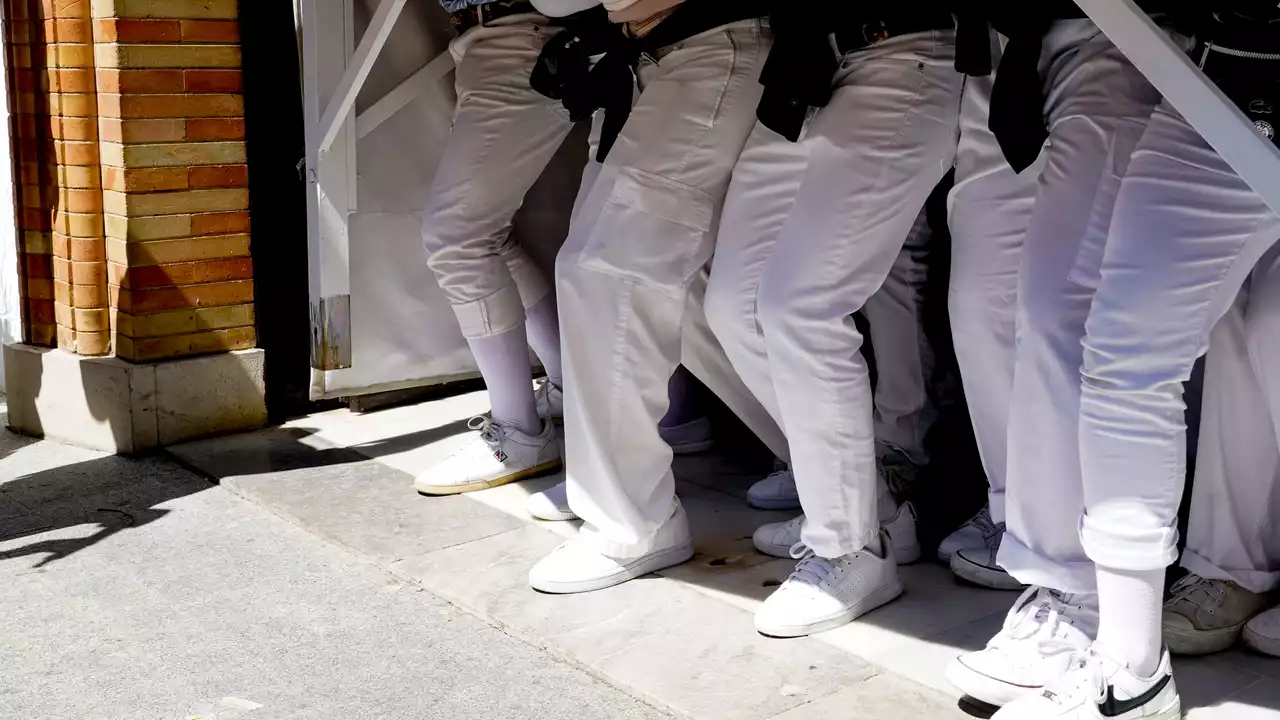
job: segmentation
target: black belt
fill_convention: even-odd
[[[843,55],[866,48],[894,37],[923,32],[952,29],[956,26],[952,14],[932,13],[921,13],[909,18],[901,18],[890,20],[876,20],[844,25],[834,33],[836,48]]]
[[[642,38],[626,38],[617,25],[610,24],[600,7],[580,14],[581,18],[565,24],[567,28],[544,47],[530,82],[536,91],[552,99],[561,100],[573,119],[584,120],[600,109],[605,111],[597,159],[603,161],[621,132],[630,114],[635,84],[635,69],[641,57],[709,31],[743,20],[765,17],[769,0],[687,0]],[[592,66],[591,56],[600,56]]]
[[[860,50],[900,35],[955,28],[955,20],[950,12],[927,10],[879,20],[843,6],[837,10],[825,5],[823,11],[816,16],[806,8],[776,9],[771,18],[775,41],[760,77],[764,90],[757,116],[761,124],[791,141],[797,141],[810,108],[825,106],[829,102],[840,61],[832,51],[831,40],[834,34],[836,48],[841,55]]]
[[[537,12],[529,0],[494,0],[485,4],[469,7],[451,14],[452,23],[456,31],[461,34],[474,27],[486,24],[498,19],[518,14]]]

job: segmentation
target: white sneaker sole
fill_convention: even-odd
[[[1253,631],[1247,625],[1242,633],[1244,642],[1247,646],[1256,651],[1274,657],[1280,657],[1280,641],[1275,638],[1267,637]]]
[[[576,580],[562,581],[530,578],[530,583],[534,590],[551,594],[573,594],[590,592],[615,586],[639,577],[687,562],[694,556],[693,540],[690,539],[680,545],[658,551],[636,559],[620,568],[618,572],[605,576]]]
[[[1026,587],[1003,570],[999,569],[993,569],[967,561],[959,554],[955,554],[950,561],[950,568],[954,575],[972,584],[991,589],[1005,591],[1021,591]]]
[[[760,541],[753,537],[753,546],[760,552],[769,556],[786,559],[791,559],[790,550],[792,545],[782,545]]]
[[[781,638],[802,637],[841,627],[866,614],[898,598],[903,593],[903,585],[899,578],[893,582],[879,588],[865,598],[840,613],[828,617],[814,619],[807,622],[795,624],[787,623],[773,623],[757,614],[755,621],[755,627],[759,633],[768,637]]]
[[[1162,627],[1162,634],[1166,644],[1173,655],[1196,656],[1213,654],[1225,651],[1231,647],[1240,639],[1245,623],[1241,623],[1233,627],[1211,630],[1187,630],[1176,628]]]
[[[419,494],[430,496],[444,496],[462,494],[497,487],[511,483],[536,477],[560,470],[563,465],[562,459],[557,458],[556,460],[519,471],[515,473],[490,480],[480,481],[458,485],[434,485],[420,480],[415,482],[414,486]]]
[[[944,674],[949,682],[969,697],[989,705],[1000,707],[1043,690],[1043,686],[1022,686],[1006,682],[978,672],[974,670],[957,658],[950,661]]]

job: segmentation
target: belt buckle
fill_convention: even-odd
[[[883,19],[877,21],[865,23],[862,27],[862,32],[864,40],[869,44],[874,44],[889,39],[890,35],[887,24]]]

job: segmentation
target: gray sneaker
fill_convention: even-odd
[[[1267,597],[1254,593],[1230,581],[1212,580],[1193,574],[1188,574],[1173,586],[1171,599],[1165,603],[1162,616],[1163,636],[1172,653],[1184,655],[1205,655],[1223,651],[1234,645],[1248,622],[1268,607]]]

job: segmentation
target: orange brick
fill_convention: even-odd
[[[248,187],[248,170],[247,165],[228,165],[224,166],[190,167],[188,183],[191,188],[235,188]]]
[[[123,192],[143,192],[188,189],[187,171],[182,168],[155,168],[127,169],[111,167],[103,167],[103,185],[105,189]]]
[[[185,89],[188,92],[238,93],[243,91],[243,79],[241,70],[228,70],[197,69],[184,71]]]
[[[99,190],[77,189],[58,189],[57,207],[63,211],[75,213],[97,213],[102,211],[103,196]]]
[[[96,41],[100,43],[122,42],[120,43],[177,42],[182,40],[181,22],[175,20],[127,19],[100,19],[95,21]]]
[[[106,307],[108,299],[108,286],[104,283],[89,285],[72,285],[62,281],[54,280],[54,297],[57,302],[74,307],[84,308],[99,307]]]
[[[12,71],[11,76],[12,88],[17,91],[33,92],[40,88],[37,78],[36,71],[29,69],[19,69]]]
[[[96,142],[64,141],[54,141],[54,156],[57,162],[61,164],[83,166],[94,165],[98,164],[98,147]]]
[[[54,254],[59,257],[67,258],[74,262],[106,262],[105,244],[102,238],[76,238],[54,233],[53,238]]]
[[[97,88],[93,71],[88,69],[72,68],[50,68],[46,74],[47,89],[52,92],[77,93],[87,93],[96,92]]]
[[[118,357],[135,362],[147,361],[253,348],[256,343],[256,331],[252,326],[236,328],[211,330],[192,334],[140,339],[135,339],[124,336],[117,336],[116,353]]]
[[[54,281],[50,278],[26,278],[24,297],[36,300],[52,300],[54,297]]]
[[[142,314],[198,307],[210,307],[249,303],[253,298],[253,282],[249,280],[236,280],[225,282],[205,283],[194,285],[132,290],[111,286],[109,292],[113,306],[127,313]]]
[[[40,323],[32,322],[28,325],[27,340],[30,344],[40,347],[53,347],[56,341],[56,326],[51,323]]]
[[[29,278],[50,278],[54,277],[52,267],[52,257],[48,255],[27,254],[23,256],[25,276]]]
[[[87,19],[54,19],[43,22],[43,38],[45,43],[93,43],[92,26]]]
[[[97,86],[99,91],[105,93],[176,93],[185,90],[182,70],[134,70],[100,69],[97,72]]]
[[[151,143],[180,142],[186,139],[187,123],[180,119],[132,120],[123,120],[116,118],[100,118],[99,123],[100,139],[105,142],[130,143]]]
[[[216,235],[242,233],[246,233],[250,231],[249,212],[234,212],[196,214],[191,217],[192,234],[197,236],[206,235]]]
[[[185,20],[181,23],[181,34],[183,42],[238,43],[240,39],[239,23],[232,21],[217,21]]]
[[[98,139],[96,123],[90,118],[68,118],[56,116],[49,118],[51,136],[58,140],[94,141]]]
[[[30,299],[28,304],[30,313],[29,321],[34,324],[46,324],[51,325],[55,324],[54,301],[50,300],[40,300]]]
[[[43,18],[91,18],[91,0],[40,0],[40,10]]]
[[[108,265],[109,282],[130,289],[135,289],[252,279],[253,267],[251,258],[233,258],[227,259],[167,264],[147,267],[128,267],[113,262]]]
[[[186,139],[190,141],[218,141],[241,140],[245,139],[245,121],[241,119],[191,119],[186,122]]]
[[[103,93],[98,97],[101,115],[107,117],[132,118],[191,118],[214,117],[242,117],[244,112],[243,98],[237,95],[223,94],[147,94],[125,95]]]

